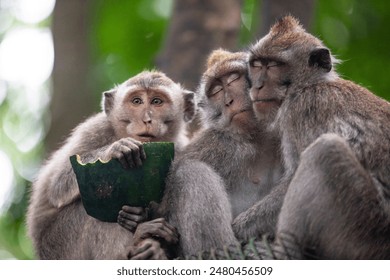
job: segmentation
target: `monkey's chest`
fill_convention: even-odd
[[[266,194],[266,190],[262,184],[261,176],[253,177],[247,177],[242,179],[235,182],[235,186],[228,191],[231,204],[233,217],[235,217],[242,212],[248,209],[258,201]]]

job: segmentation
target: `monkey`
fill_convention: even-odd
[[[295,258],[307,258],[305,252],[309,252],[319,258],[330,259],[390,259],[390,155],[390,104],[363,87],[340,77],[334,67],[340,62],[319,39],[305,31],[297,19],[288,15],[274,24],[268,34],[251,47],[248,66],[251,85],[250,94],[256,116],[265,121],[269,129],[277,134],[281,142],[282,157],[285,171],[279,188],[281,196],[276,198],[274,212],[279,214],[276,230],[276,246],[290,253]],[[289,239],[290,244],[286,245],[283,239]],[[259,212],[260,217],[268,214]]]
[[[145,222],[147,217],[143,208],[125,205],[118,215],[118,223],[106,223],[88,216],[82,204],[76,179],[69,160],[70,155],[79,154],[83,162],[94,161],[99,158],[103,160],[117,158],[126,169],[142,165],[142,161],[146,158],[142,145],[143,142],[159,141],[171,141],[175,143],[175,151],[179,153],[188,142],[185,132],[185,124],[192,118],[194,111],[193,93],[184,89],[161,72],[155,71],[144,71],[112,89],[103,93],[102,104],[102,112],[96,114],[77,126],[61,148],[53,154],[40,171],[38,177],[33,184],[27,216],[28,233],[32,240],[36,254],[41,259],[118,259],[167,258],[160,245],[176,243],[178,238],[178,232],[162,218]],[[158,235],[160,243],[150,239]]]
[[[178,257],[195,255],[203,251],[230,245],[236,246],[242,241],[261,234],[256,225],[256,203],[269,193],[282,174],[278,145],[271,134],[264,133],[255,117],[249,97],[249,85],[247,77],[247,54],[243,52],[232,53],[226,50],[220,49],[211,53],[207,62],[207,69],[202,76],[195,98],[199,110],[202,116],[202,130],[193,138],[180,155],[175,159],[167,179],[165,192],[159,208],[160,214],[172,225],[178,229],[180,239],[176,251]]]

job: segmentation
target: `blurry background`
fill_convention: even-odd
[[[30,242],[26,236],[25,215],[31,184],[45,158],[62,143],[72,128],[94,112],[99,110],[101,93],[144,69],[157,67],[191,90],[195,89],[207,56],[211,50],[221,47],[232,50],[244,49],[267,32],[269,27],[279,16],[290,13],[298,17],[308,30],[322,39],[343,64],[338,67],[340,74],[368,88],[378,95],[390,100],[390,84],[388,77],[390,70],[390,2],[381,0],[223,0],[119,0],[113,1],[91,0],[0,0],[0,259],[34,259]]]

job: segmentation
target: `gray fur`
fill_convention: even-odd
[[[194,108],[190,108],[185,104],[183,89],[160,72],[144,72],[120,85],[117,89],[104,94],[103,111],[88,119],[77,127],[59,150],[55,152],[42,168],[33,186],[27,217],[28,233],[32,240],[37,257],[44,259],[127,259],[130,251],[129,247],[133,246],[133,233],[116,223],[107,223],[99,221],[87,215],[82,204],[76,179],[70,163],[69,157],[75,154],[79,154],[84,162],[93,161],[106,155],[112,146],[124,141],[116,132],[117,127],[129,125],[120,121],[119,116],[132,113],[117,100],[127,95],[129,89],[139,89],[140,85],[151,87],[155,85],[162,86],[173,103],[168,112],[162,112],[168,117],[172,117],[169,123],[164,123],[167,127],[165,134],[156,136],[156,141],[162,140],[175,142],[176,147],[182,147],[185,137],[183,119],[187,109],[193,112]],[[126,139],[133,139],[135,132],[127,130]],[[153,125],[161,120],[156,117],[148,125]],[[132,120],[138,120],[136,115]],[[140,120],[140,126],[144,125]]]
[[[275,93],[281,104],[270,127],[280,136],[285,170],[283,189],[287,192],[279,218],[277,230],[277,244],[283,246],[283,235],[292,235],[298,242],[297,246],[305,249],[309,248],[320,258],[348,259],[383,258],[390,258],[390,125],[390,104],[376,96],[365,88],[340,78],[329,63],[334,60],[329,51],[322,51],[320,59],[311,56],[314,50],[326,49],[322,42],[305,31],[293,17],[285,17],[272,27],[270,33],[256,44],[252,49],[251,61],[263,60],[283,62],[276,68],[280,75],[268,80],[262,85],[273,84],[267,91]],[[251,96],[258,99],[262,97],[263,87],[252,87]],[[279,82],[289,79],[289,83]]]
[[[170,223],[177,227],[181,237],[179,242],[178,255],[183,256],[194,255],[215,248],[220,248],[261,235],[264,230],[274,232],[276,220],[272,219],[261,221],[257,217],[257,208],[265,207],[268,202],[257,203],[268,196],[281,175],[281,168],[278,143],[272,134],[267,133],[261,125],[256,120],[250,106],[250,102],[247,90],[246,71],[246,55],[238,53],[234,54],[219,50],[210,56],[215,58],[214,54],[221,54],[219,58],[209,60],[209,67],[203,76],[197,98],[206,128],[194,138],[175,161],[167,184],[167,188],[160,209]],[[230,76],[232,72],[241,74],[239,86],[232,85],[228,86],[224,85],[224,90],[210,97],[208,90],[214,84]],[[235,111],[245,108],[249,111],[242,117],[240,125],[234,123],[231,119],[229,106],[236,106]]]

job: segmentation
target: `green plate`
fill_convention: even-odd
[[[124,169],[118,160],[114,159],[107,162],[97,161],[92,163],[82,164],[78,155],[71,156],[70,160],[77,179],[84,207],[89,215],[104,222],[116,222],[119,212],[123,205],[138,206],[147,207],[151,201],[160,202],[164,191],[166,178],[172,161],[174,157],[174,143],[168,142],[152,142],[143,144],[146,155],[146,159],[141,167],[129,169]]]

